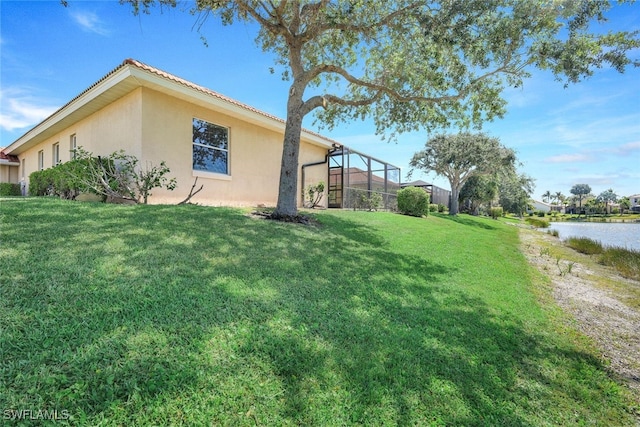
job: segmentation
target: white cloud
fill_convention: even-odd
[[[99,35],[106,36],[110,34],[110,30],[106,26],[104,22],[93,12],[81,11],[75,11],[70,13],[73,19],[84,31],[94,33]]]
[[[56,111],[59,107],[50,105],[47,101],[35,98],[33,96],[26,94],[24,90],[15,89],[4,89],[0,91],[0,97],[2,100],[0,108],[0,127],[9,132],[35,125]]]
[[[640,141],[635,141],[637,142],[632,142],[621,145],[617,147],[615,147],[613,151],[617,154],[624,156],[627,156],[637,151],[640,151]]]
[[[595,160],[591,155],[583,153],[577,153],[575,154],[565,154],[553,156],[546,158],[545,161],[551,163],[565,163],[586,162],[591,162]]]

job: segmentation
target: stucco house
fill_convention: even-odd
[[[174,191],[158,190],[153,192],[150,203],[174,203],[187,197],[196,176],[203,189],[192,201],[204,204],[234,206],[276,205],[285,121],[208,89],[132,59],[128,59],[4,149],[0,158],[0,182],[20,183],[24,189],[28,187],[30,173],[71,160],[75,148],[80,147],[97,155],[105,155],[121,149],[139,159],[141,164],[166,162],[179,185]],[[308,130],[302,131],[299,165],[299,206],[303,203],[302,193],[305,186],[329,180],[329,157],[345,148],[340,143]],[[386,175],[387,169],[400,170],[382,161],[384,173],[377,175],[392,180],[396,174]],[[328,197],[323,198],[326,207]]]
[[[4,154],[4,150],[0,149],[0,182],[13,183],[18,183],[19,178],[18,177],[19,168],[20,164],[17,156]]]
[[[640,193],[638,194],[634,194],[630,196],[629,195],[630,206],[630,210],[634,212],[640,212]]]

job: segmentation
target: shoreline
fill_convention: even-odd
[[[549,280],[553,301],[576,322],[572,326],[593,340],[601,356],[612,372],[622,383],[627,385],[640,410],[640,305],[640,282],[624,278],[611,268],[599,264],[587,255],[581,254],[566,246],[556,237],[538,230],[519,227],[520,243],[521,250],[530,264]],[[635,414],[640,424],[640,411]]]

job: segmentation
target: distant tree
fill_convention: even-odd
[[[491,176],[476,175],[470,177],[463,186],[460,192],[459,200],[463,207],[462,209],[467,211],[472,214],[477,215],[481,205],[486,205],[489,207],[498,194],[498,184],[496,178]]]
[[[527,209],[531,195],[534,189],[534,179],[525,174],[509,173],[504,175],[500,181],[499,188],[499,203],[505,211],[515,214],[522,217]]]
[[[475,0],[456,1],[374,0],[365,2],[340,0],[301,1],[217,0],[195,0],[192,12],[198,15],[197,21],[201,26],[209,15],[219,17],[225,25],[241,21],[256,23],[259,27],[256,43],[264,50],[273,53],[284,79],[291,82],[288,93],[278,198],[274,217],[295,216],[297,208],[300,141],[303,117],[315,110],[319,119],[330,127],[356,119],[372,117],[380,134],[457,126],[462,128],[504,115],[506,102],[501,94],[508,87],[519,87],[533,68],[549,70],[567,85],[591,76],[595,68],[610,65],[621,73],[629,64],[640,65],[640,61],[630,59],[626,53],[640,46],[639,34],[626,32],[608,33],[595,32],[590,26],[595,21],[604,22],[610,2],[595,0],[557,2],[553,1]],[[133,6],[134,13],[149,13],[150,7],[157,4],[175,7],[180,3],[176,0],[119,0]]]
[[[621,198],[618,200],[620,207],[620,211],[621,215],[624,214],[625,210],[626,210],[630,209],[631,205],[631,201],[630,201],[629,197],[625,196]]]
[[[597,198],[597,201],[603,204],[604,204],[606,211],[607,214],[610,213],[610,203],[614,203],[618,200],[618,196],[611,188],[599,194]]]
[[[591,193],[591,187],[587,184],[576,184],[571,188],[570,193],[574,195],[578,198],[579,206],[579,208],[582,208],[582,201],[585,196]]]
[[[452,192],[451,199],[450,215],[456,215],[459,210],[459,197],[460,191],[469,178],[474,176],[495,174],[498,170],[511,169],[515,167],[516,157],[515,152],[511,149],[504,147],[497,138],[491,137],[484,134],[460,133],[451,135],[439,135],[432,138],[426,143],[424,150],[415,153],[410,163],[410,167],[428,171],[433,171],[449,180]]]
[[[586,201],[584,205],[585,209],[585,213],[588,217],[590,215],[602,213],[604,211],[602,203],[600,203],[597,199],[592,197],[587,200]]]
[[[561,193],[563,192],[556,192],[553,196],[556,203],[556,204],[560,205],[564,202],[565,196]]]
[[[544,194],[543,192],[542,198],[544,202],[549,202],[551,195],[552,195],[550,191],[548,189]]]

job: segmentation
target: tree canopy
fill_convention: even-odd
[[[501,170],[515,170],[516,156],[514,151],[502,145],[497,138],[491,137],[481,133],[476,134],[467,132],[455,134],[441,134],[430,139],[425,145],[425,149],[414,154],[410,162],[410,167],[427,171],[432,171],[447,178],[451,186],[451,199],[450,214],[455,216],[458,212],[458,200],[460,192],[465,183],[473,176],[488,175],[494,174]]]
[[[379,134],[392,138],[399,132],[448,127],[466,128],[503,115],[507,104],[501,95],[505,87],[518,87],[529,74],[532,67],[549,70],[566,84],[577,82],[593,73],[595,68],[610,66],[621,72],[630,64],[639,65],[628,57],[627,52],[640,46],[637,32],[597,34],[589,29],[593,20],[604,21],[609,2],[600,0],[534,1],[509,0],[417,1],[356,0],[332,1],[196,0],[192,11],[203,26],[208,15],[218,16],[225,25],[242,21],[258,23],[257,44],[265,51],[273,53],[285,79],[290,81],[276,216],[288,216],[297,214],[298,180],[298,161],[303,117],[317,110],[317,118],[330,128],[344,122],[371,117]],[[119,0],[133,6],[134,13],[148,12],[154,4],[176,6],[176,0]]]
[[[578,197],[579,202],[579,206],[582,207],[582,201],[583,197],[591,193],[592,189],[591,188],[588,184],[576,184],[570,189],[570,193],[577,197]]]
[[[508,173],[500,179],[499,188],[499,202],[505,211],[513,213],[522,217],[527,210],[529,203],[530,196],[533,191],[534,185],[534,180],[526,174]]]

